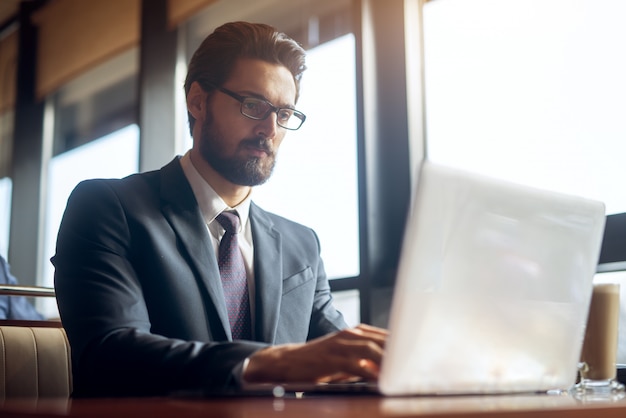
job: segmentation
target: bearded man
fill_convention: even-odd
[[[160,170],[132,175],[124,179],[90,180],[80,183],[70,197],[58,235],[56,255],[51,259],[55,267],[55,284],[60,315],[71,345],[74,389],[73,397],[163,395],[185,390],[238,388],[247,383],[270,382],[313,382],[352,378],[376,380],[386,334],[384,330],[364,325],[350,329],[332,303],[330,288],[323,266],[318,238],[313,230],[261,209],[251,201],[252,188],[270,178],[280,144],[288,131],[298,129],[307,118],[295,108],[306,54],[296,42],[268,25],[236,22],[221,26],[205,39],[190,61],[185,87],[193,146],[184,156],[176,158]]]

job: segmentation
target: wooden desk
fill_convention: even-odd
[[[386,398],[371,396],[339,396],[333,395],[300,398],[245,398],[193,399],[173,398],[42,400],[37,401],[17,400],[0,401],[0,416],[9,418],[16,417],[56,417],[60,416],[106,418],[175,417],[264,418],[268,417],[325,418],[343,417],[366,418],[414,417],[459,418],[493,417],[504,418],[583,418],[592,417],[621,418],[626,417],[626,400],[598,402],[583,402],[568,396],[528,395],[465,397],[430,397]]]

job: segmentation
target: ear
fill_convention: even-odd
[[[189,113],[193,116],[196,121],[203,119],[205,113],[206,99],[207,94],[198,82],[193,82],[187,95],[187,108]]]

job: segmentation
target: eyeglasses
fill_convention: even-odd
[[[240,112],[244,116],[254,120],[264,120],[272,113],[277,113],[277,124],[282,127],[289,130],[296,130],[300,128],[306,119],[306,116],[301,112],[297,110],[289,108],[283,108],[277,107],[265,100],[248,96],[243,96],[225,88],[216,86],[211,84],[211,86],[215,88],[219,91],[233,98],[241,103]]]

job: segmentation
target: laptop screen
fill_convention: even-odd
[[[382,367],[380,385],[385,394],[446,393],[489,393],[546,390],[569,387],[574,383],[582,342],[593,278],[597,263],[605,217],[602,203],[513,184],[426,162],[421,167],[415,198],[407,224],[389,322],[390,338]]]

